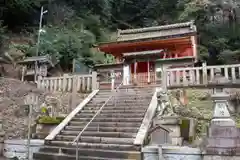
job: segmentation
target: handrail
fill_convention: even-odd
[[[113,97],[113,96],[117,96],[115,94],[114,95],[110,95],[109,97],[105,102],[99,109],[92,118],[85,126],[82,130],[77,136],[72,143],[72,144],[77,143],[76,154],[76,160],[78,160],[78,146],[79,140],[82,134],[88,127],[92,122],[98,115],[106,105]],[[122,85],[123,84],[123,80],[114,91],[116,92]]]

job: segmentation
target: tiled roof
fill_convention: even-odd
[[[191,22],[179,23],[174,24],[159,26],[150,27],[135,29],[119,30],[119,31],[120,36],[122,34],[139,33],[144,32],[157,31],[170,29],[177,28],[190,27],[195,24],[194,23],[193,21],[189,21]]]
[[[150,50],[152,51],[147,51],[135,52],[123,53],[124,57],[132,56],[145,55],[152,55],[161,53],[163,50]]]
[[[49,58],[48,56],[34,56],[30,57],[26,57],[23,61],[26,62],[37,61],[41,61],[46,62],[50,59]]]
[[[197,32],[196,27],[193,21],[189,21],[191,22],[180,23],[167,25],[151,27],[142,28],[136,29],[118,30],[118,36],[117,41],[132,41],[142,39],[156,38],[160,38],[172,36],[183,35],[195,33]]]
[[[24,63],[35,62],[35,61],[48,63],[52,65],[53,66],[54,66],[51,60],[51,57],[47,55],[48,56],[37,56],[27,57],[23,60],[17,63]]]
[[[96,64],[95,67],[100,67],[105,66],[103,67],[107,66],[120,65],[124,64],[121,62],[118,63],[114,63],[104,64]]]

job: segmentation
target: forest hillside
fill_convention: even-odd
[[[39,55],[44,55],[48,54],[53,55],[58,59],[63,70],[69,70],[71,67],[72,59],[76,59],[90,67],[97,63],[108,63],[113,61],[112,57],[96,53],[99,52],[91,48],[95,44],[113,39],[117,29],[122,29],[135,28],[168,24],[194,20],[198,30],[198,49],[200,60],[205,60],[209,65],[216,64],[224,64],[237,63],[240,59],[240,0],[144,0],[1,0],[0,7],[0,59],[1,63],[13,63],[17,60],[25,56],[36,55],[36,44],[41,6],[48,12],[43,15],[43,30],[40,37]]]

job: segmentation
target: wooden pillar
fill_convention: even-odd
[[[167,90],[168,80],[169,80],[168,77],[167,66],[163,64],[162,67],[162,88],[165,92]]]
[[[193,56],[196,57],[195,61],[196,59],[197,61],[197,49],[196,40],[195,36],[191,36],[192,47],[193,51]]]
[[[136,82],[137,75],[136,77],[137,71],[137,61],[135,59],[134,68],[134,79]]]
[[[129,85],[130,77],[130,69],[129,64],[124,64],[123,71],[123,85]]]
[[[115,88],[115,73],[112,69],[111,74],[111,90],[114,90]]]
[[[147,68],[148,76],[148,80],[147,80],[149,84],[150,82],[150,63],[148,58],[147,64]]]

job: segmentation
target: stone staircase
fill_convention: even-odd
[[[78,145],[78,150],[79,160],[121,160],[125,159],[130,160],[141,160],[141,145],[135,145],[135,141],[147,112],[153,96],[154,91],[153,88],[131,88],[129,89],[119,89],[111,99],[106,103],[106,102],[113,93],[109,90],[101,90],[76,114],[52,140],[45,140],[45,145],[39,152],[34,154],[34,160],[76,160],[76,143],[72,143],[78,135],[84,128],[87,124],[94,116],[105,102],[106,104],[102,110],[93,120],[82,134],[81,134]]]

